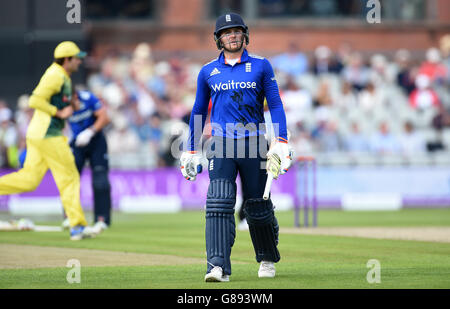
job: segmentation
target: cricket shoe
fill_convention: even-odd
[[[105,230],[108,229],[108,225],[104,222],[102,221],[98,221],[91,227],[87,227],[93,230],[91,231],[95,234],[99,234]]]
[[[243,231],[248,231],[249,229],[249,227],[246,219],[244,218],[238,225],[238,230]]]
[[[107,229],[108,229],[108,225],[105,222],[101,221],[97,221],[92,228],[94,232],[98,234],[102,232]]]
[[[66,230],[70,229],[70,222],[69,218],[65,218],[61,225],[64,230]]]
[[[205,275],[205,282],[229,282],[229,275],[223,275],[223,271],[221,267],[217,266],[216,266],[212,268],[210,272]]]
[[[83,225],[79,225],[72,228],[71,229],[70,235],[70,239],[76,241],[87,238],[91,238],[95,237],[98,233],[96,233],[92,227],[82,226]]]
[[[275,277],[276,269],[275,271],[275,266],[273,262],[266,261],[262,261],[258,272],[258,277],[261,278],[271,278]]]
[[[19,219],[16,224],[17,224],[17,229],[21,231],[31,231],[35,229],[35,225],[34,224],[31,220],[21,218],[23,219]]]

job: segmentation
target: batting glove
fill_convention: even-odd
[[[267,167],[267,171],[271,173],[276,180],[280,174],[281,175],[286,173],[292,164],[293,150],[286,142],[276,141],[269,150],[267,154],[267,160],[268,158]]]
[[[183,152],[180,159],[180,166],[182,174],[184,178],[190,181],[195,181],[196,179],[197,174],[202,172],[202,168],[201,161],[202,157],[195,152],[194,152],[186,151],[188,152]]]
[[[93,129],[89,128],[88,128],[84,130],[76,137],[75,144],[77,147],[83,147],[89,144],[90,141],[95,134],[95,132]]]

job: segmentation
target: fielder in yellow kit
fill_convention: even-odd
[[[76,71],[87,53],[81,51],[75,43],[66,41],[59,44],[54,51],[55,62],[45,71],[38,85],[34,90],[29,100],[29,106],[35,110],[27,130],[26,140],[27,148],[27,153],[23,168],[17,172],[6,175],[0,178],[0,195],[13,194],[35,190],[40,183],[47,170],[50,169],[60,193],[61,201],[70,223],[71,229],[71,239],[76,240],[93,236],[92,231],[86,228],[87,224],[80,202],[80,177],[76,167],[74,158],[67,139],[62,132],[66,119],[72,115],[73,109],[70,103],[72,88],[70,74]]]

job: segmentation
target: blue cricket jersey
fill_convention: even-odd
[[[68,119],[73,135],[74,140],[78,135],[81,132],[87,128],[92,126],[96,120],[94,113],[102,107],[101,101],[93,94],[88,91],[78,91],[77,93],[80,104],[80,109],[74,112],[72,116]]]
[[[287,141],[286,118],[273,70],[268,60],[262,57],[250,54],[245,49],[239,62],[233,66],[227,64],[223,51],[217,59],[205,64],[198,75],[196,97],[190,120],[190,135],[188,145],[188,150],[196,150],[203,131],[208,112],[208,106],[211,98],[212,104],[211,113],[212,135],[237,139],[252,136],[257,136],[265,133],[264,116],[264,98],[266,98],[273,124],[278,124],[278,131],[277,138]]]

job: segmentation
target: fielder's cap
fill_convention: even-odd
[[[55,48],[54,53],[54,58],[56,59],[60,58],[73,57],[83,58],[88,54],[85,52],[80,50],[79,48],[74,42],[70,41],[65,41],[63,42],[62,42]]]

